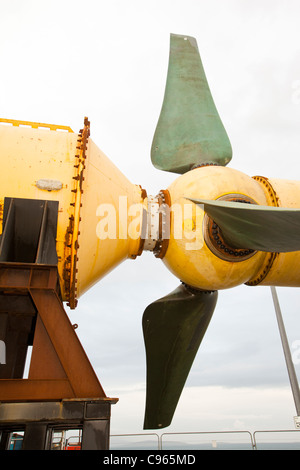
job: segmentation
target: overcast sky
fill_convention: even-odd
[[[82,127],[85,115],[91,120],[91,138],[133,183],[139,184],[153,195],[170,184],[177,175],[158,171],[150,163],[150,149],[163,98],[168,62],[170,33],[191,35],[196,38],[213,97],[233,146],[233,158],[229,166],[251,175],[298,179],[300,174],[300,2],[296,0],[135,0],[57,0],[0,0],[0,56],[1,62],[0,117],[68,125],[76,132]],[[189,377],[172,424],[165,432],[220,430],[293,429],[294,404],[289,384],[269,288],[243,286],[219,293],[218,305]],[[179,283],[152,254],[146,253],[134,261],[127,261],[95,286],[80,299],[78,309],[68,312],[72,322],[79,324],[77,332],[108,396],[120,398],[119,403],[112,408],[111,433],[142,433],[145,393],[145,357],[141,324],[143,312],[148,304],[172,291]],[[278,292],[290,344],[300,339],[299,289],[279,288]]]

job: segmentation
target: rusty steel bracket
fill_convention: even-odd
[[[51,429],[59,426],[68,429],[76,423],[82,431],[82,449],[106,449],[109,445],[110,406],[119,400],[107,397],[70,321],[63,304],[58,268],[58,259],[56,249],[56,241],[58,202],[53,201],[12,198],[5,198],[3,214],[4,229],[0,239],[0,443],[0,449],[8,449],[11,433],[16,427],[24,429],[23,449],[49,449],[48,435]],[[69,306],[74,309],[76,301],[76,270],[81,198],[85,152],[90,124],[86,122],[80,149],[78,175],[73,179],[76,183],[75,200],[75,216],[71,216],[68,245],[70,265],[66,269],[69,286]],[[23,378],[27,354],[29,345],[32,349],[28,378]],[[3,345],[6,351],[3,360]]]
[[[10,377],[0,379],[0,402],[42,401],[47,400],[59,400],[69,398],[97,398],[109,401],[113,399],[107,398],[66,313],[59,295],[59,278],[56,266],[15,263],[0,263],[0,287],[1,299],[0,312],[7,315],[15,313],[9,301],[13,296],[17,299],[19,318],[22,318],[22,304],[26,310],[28,303],[32,306],[31,316],[35,310],[35,325],[33,339],[33,347],[28,379]]]

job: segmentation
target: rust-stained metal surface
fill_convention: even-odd
[[[63,276],[65,283],[65,289],[68,300],[68,304],[72,309],[76,307],[77,303],[76,292],[76,276],[77,270],[76,266],[78,260],[77,251],[79,247],[78,241],[80,216],[81,198],[83,190],[84,173],[87,145],[90,134],[90,123],[87,118],[85,118],[83,127],[78,134],[76,160],[74,167],[76,170],[74,178],[75,186],[72,190],[74,194],[74,201],[70,204],[73,209],[73,215],[69,219],[69,225],[66,232],[65,243],[65,259]]]
[[[7,263],[0,263],[0,284],[1,302],[0,317],[5,309],[7,315],[9,308],[3,306],[11,304],[11,299],[18,297],[17,305],[21,316],[29,301],[32,303],[32,310],[28,313],[32,315],[36,310],[36,324],[33,341],[33,349],[28,379],[23,379],[18,375],[13,379],[10,375],[0,381],[0,402],[18,401],[55,400],[70,398],[99,398],[108,400],[78,338],[61,302],[57,266],[38,266],[33,264]]]
[[[265,262],[256,274],[255,277],[245,284],[250,286],[254,286],[258,285],[266,278],[274,263],[274,261],[279,257],[279,253],[274,252],[267,253]],[[268,178],[260,176],[254,176],[253,179],[259,182],[264,190],[266,195],[267,201],[269,206],[279,207],[279,198],[269,181]]]
[[[0,379],[7,378],[22,378],[24,370],[28,346],[32,344],[34,327],[36,316],[36,310],[29,296],[23,295],[6,295],[2,291],[0,294],[0,339],[4,342],[6,354],[5,363],[0,363]]]

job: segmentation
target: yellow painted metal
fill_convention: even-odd
[[[176,179],[168,188],[171,199],[171,231],[168,249],[163,260],[172,273],[185,283],[194,287],[206,290],[214,290],[230,288],[248,281],[257,273],[264,261],[267,253],[259,252],[255,253],[251,258],[237,262],[225,261],[213,254],[204,241],[203,228],[204,211],[185,198],[193,198],[216,199],[227,194],[237,194],[251,197],[257,204],[267,205],[267,199],[264,191],[258,182],[246,175],[236,170],[226,167],[209,166],[192,170]]]
[[[124,259],[134,257],[140,253],[140,239],[141,225],[136,224],[136,237],[128,237],[126,230],[128,225],[127,212],[122,211],[119,227],[122,233],[117,233],[115,238],[100,240],[97,231],[97,226],[101,218],[99,210],[105,203],[115,209],[117,220],[119,220],[119,202],[124,210],[125,199],[128,208],[135,204],[144,204],[141,188],[129,182],[126,178],[97,147],[89,137],[89,123],[86,119],[84,127],[77,135],[69,127],[2,119],[0,123],[0,151],[1,161],[0,184],[0,234],[2,230],[2,223],[4,198],[9,197],[59,201],[56,248],[58,256],[58,266],[63,300],[68,301],[72,309],[76,306],[76,298]],[[54,189],[50,186],[37,184],[41,181],[60,183]]]
[[[45,129],[62,131],[73,132],[73,130],[68,126],[59,125],[36,122],[27,121],[10,119],[0,118],[0,123],[9,125],[10,126],[30,128],[39,129]]]
[[[105,155],[90,138],[88,144],[83,187],[79,242],[77,269],[77,293],[78,297],[86,291],[95,283],[125,259],[135,257],[139,254],[141,231],[141,211],[146,203],[143,199],[141,187],[131,183],[122,173]]]
[[[15,120],[12,126],[0,125],[0,149],[1,161],[0,184],[0,203],[3,209],[4,198],[9,197],[59,201],[57,240],[57,251],[59,262],[58,268],[61,280],[65,278],[64,271],[65,259],[68,255],[66,247],[66,231],[69,224],[69,218],[74,215],[74,209],[72,205],[74,198],[72,191],[75,185],[73,178],[75,174],[75,158],[78,135],[70,131],[62,132],[54,131],[27,125],[23,127],[17,125]],[[60,181],[63,187],[59,190],[40,189],[36,183],[42,179]],[[67,299],[65,285],[62,281],[62,290],[64,299]]]
[[[59,201],[56,248],[58,256],[58,267],[63,298],[74,309],[78,298],[99,280],[124,260],[141,255],[143,244],[141,234],[145,227],[141,221],[148,208],[146,192],[139,186],[132,184],[112,162],[107,158],[90,137],[89,121],[85,119],[83,128],[77,135],[70,127],[3,119],[0,122],[0,151],[1,161],[0,184],[0,234],[2,230],[4,197],[10,197]],[[165,192],[170,198],[170,212],[171,226],[169,243],[163,261],[170,271],[185,283],[196,288],[207,290],[225,289],[244,283],[251,285],[267,285],[300,286],[300,276],[298,268],[300,262],[300,252],[273,254],[259,251],[247,259],[237,261],[227,261],[214,254],[205,243],[203,232],[204,211],[186,198],[215,199],[231,194],[251,197],[257,204],[300,208],[300,182],[271,179],[256,177],[252,178],[234,169],[220,166],[208,166],[192,170],[177,178]]]
[[[300,287],[300,273],[299,269],[300,261],[300,251],[295,252],[281,253],[269,253],[263,265],[258,273],[249,281],[249,285],[259,285]],[[254,179],[261,185],[265,192],[269,205],[288,208],[300,208],[300,182],[293,180],[270,179],[258,176]]]

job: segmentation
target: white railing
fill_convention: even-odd
[[[258,430],[252,433],[248,431],[213,431],[164,433],[160,435],[155,433],[115,434],[110,435],[110,450],[160,450],[179,450],[268,450],[300,450],[300,429],[298,430]],[[22,433],[16,433],[12,435],[9,449],[21,449],[23,437]],[[76,441],[75,448],[80,447],[81,434],[76,436]],[[66,449],[65,445],[55,446],[54,444],[53,448]]]
[[[286,450],[291,449],[296,450],[300,450],[300,430],[258,430],[252,433],[249,431],[212,431],[188,432],[164,433],[160,435],[153,433],[127,434],[112,434],[110,437],[110,449],[115,450],[150,450],[192,450],[203,449],[222,450],[226,449],[231,450]]]

